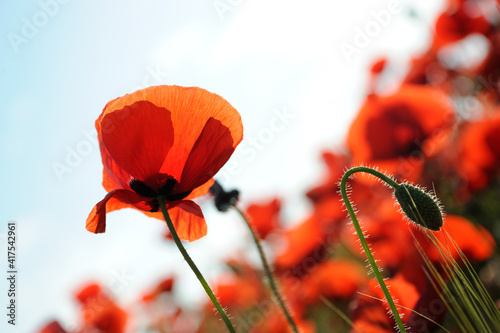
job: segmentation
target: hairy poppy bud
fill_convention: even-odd
[[[409,219],[415,223],[425,228],[435,231],[439,231],[443,224],[443,214],[437,199],[418,187],[406,183],[401,185],[395,190],[394,195],[400,205],[402,210]]]

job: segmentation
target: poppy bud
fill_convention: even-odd
[[[420,188],[406,183],[401,185],[395,190],[394,194],[404,213],[411,221],[427,229],[435,231],[439,231],[443,224],[443,215],[442,210],[437,199]]]
[[[214,197],[215,205],[217,209],[221,212],[226,212],[230,207],[235,205],[238,200],[239,196],[239,191],[237,190],[225,191],[223,187],[216,180],[209,191]]]

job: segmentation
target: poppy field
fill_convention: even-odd
[[[300,190],[286,184],[250,197],[232,171],[243,168],[241,164],[233,164],[238,153],[249,161],[262,157],[271,173],[260,177],[261,168],[245,171],[259,189],[259,179],[272,179],[276,157],[268,150],[270,143],[288,155],[302,151],[279,137],[280,133],[293,130],[291,123],[305,120],[285,110],[275,111],[258,135],[246,133],[252,114],[239,111],[241,103],[232,103],[231,93],[209,87],[145,80],[146,84],[124,94],[104,91],[108,101],[94,111],[96,137],[86,139],[99,156],[99,178],[85,177],[85,184],[102,185],[102,195],[88,198],[85,217],[64,227],[85,233],[86,245],[79,250],[84,255],[98,242],[105,245],[127,214],[138,222],[125,222],[131,239],[142,231],[142,222],[159,228],[155,238],[166,250],[150,256],[174,258],[143,287],[127,291],[127,298],[112,290],[97,273],[60,287],[74,306],[37,322],[36,333],[348,333],[432,332],[467,333],[500,332],[500,109],[500,0],[447,0],[430,23],[433,32],[424,49],[411,55],[406,68],[398,68],[390,54],[373,56],[365,73],[366,85],[346,88],[357,91],[358,105],[340,142],[320,146],[306,162],[319,173]],[[363,49],[357,42],[375,40],[400,12],[392,1],[355,32],[354,43],[340,43],[340,52],[349,64]],[[81,140],[68,154],[65,164],[52,164],[57,177],[68,177],[85,162]],[[215,1],[215,12],[221,19],[239,9],[236,1]],[[217,242],[239,244],[238,250],[217,253]],[[107,248],[110,254],[142,247],[140,237],[123,249]],[[104,251],[89,260],[104,263],[114,257]],[[26,232],[22,221],[16,225],[20,240]],[[77,259],[69,265],[60,264],[63,271],[78,266]],[[342,114],[345,110],[323,110],[324,114]],[[292,213],[298,204],[304,213],[299,217]],[[294,190],[295,202],[282,194]],[[305,118],[319,124],[331,120]],[[202,241],[209,236],[215,237],[215,244]],[[23,280],[14,286],[23,293]],[[370,31],[375,22],[380,32]],[[137,254],[136,262],[148,261]],[[57,6],[59,12],[72,5]]]

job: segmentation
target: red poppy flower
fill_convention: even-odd
[[[83,331],[95,329],[103,333],[120,333],[124,332],[128,316],[126,312],[116,305],[114,301],[103,291],[99,285],[95,284],[90,284],[77,293],[76,296],[82,307],[82,315],[85,328]]]
[[[398,176],[413,180],[417,178],[423,165],[423,158],[434,155],[443,144],[454,119],[451,103],[444,93],[434,87],[414,85],[403,85],[398,92],[389,96],[370,95],[351,126],[347,139],[347,143],[352,155],[354,164],[375,163],[381,168]]]
[[[432,48],[437,49],[448,44],[458,41],[473,33],[485,34],[489,30],[491,26],[487,19],[482,15],[481,10],[475,2],[471,1],[453,1],[449,6],[448,10],[439,16],[435,25],[435,34]]]
[[[190,200],[205,194],[213,183],[212,178],[230,157],[236,147],[242,139],[243,131],[240,115],[230,104],[221,97],[200,88],[187,88],[176,86],[153,86],[124,96],[109,102],[96,122],[96,126],[104,168],[103,177],[103,185],[108,193],[105,198],[94,207],[87,220],[86,229],[97,234],[105,231],[107,212],[128,207],[135,208],[144,212],[148,215],[163,219],[159,211],[158,195],[165,195],[166,205],[180,239],[192,241],[203,237],[206,233],[206,224],[200,207]]]
[[[491,179],[497,174],[500,169],[500,115],[493,118],[469,124],[464,130],[459,149],[459,160],[461,162],[457,164],[459,170],[467,182],[467,188],[473,190],[478,190],[487,186]]]
[[[248,207],[246,211],[250,220],[251,224],[261,239],[265,238],[270,233],[274,230],[279,227],[280,223],[279,215],[281,206],[281,201],[277,198],[268,202],[260,204],[252,204]]]

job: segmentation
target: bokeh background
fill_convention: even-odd
[[[348,1],[261,1],[214,0],[164,1],[28,0],[24,1],[2,0],[0,4],[0,98],[2,102],[0,128],[2,189],[0,270],[6,272],[6,223],[17,221],[18,315],[16,327],[7,324],[5,318],[0,322],[1,332],[30,332],[54,317],[68,328],[79,324],[73,293],[86,281],[99,281],[123,304],[132,303],[145,288],[170,271],[180,277],[181,301],[188,305],[199,303],[204,294],[173,245],[163,239],[167,228],[161,222],[147,218],[137,211],[125,210],[109,214],[107,233],[96,236],[85,230],[85,220],[92,207],[106,194],[101,185],[102,169],[94,124],[104,105],[111,99],[150,85],[167,84],[201,87],[223,96],[242,114],[246,137],[218,178],[225,186],[240,188],[242,203],[278,195],[288,202],[284,214],[296,220],[306,215],[309,208],[301,193],[321,175],[320,150],[341,145],[351,122],[366,94],[368,69],[380,55],[390,59],[388,89],[405,74],[411,56],[428,47],[433,32],[431,23],[442,8],[443,1],[366,0]],[[209,226],[208,237],[187,246],[189,251],[209,280],[218,274],[217,262],[240,250],[245,231],[230,215],[221,215],[208,204],[202,206]],[[398,12],[354,54],[346,55],[342,46],[353,45],[357,31],[374,21],[376,13],[394,5]],[[0,278],[1,308],[8,302],[6,278]],[[279,116],[283,125],[276,131],[272,125]]]

